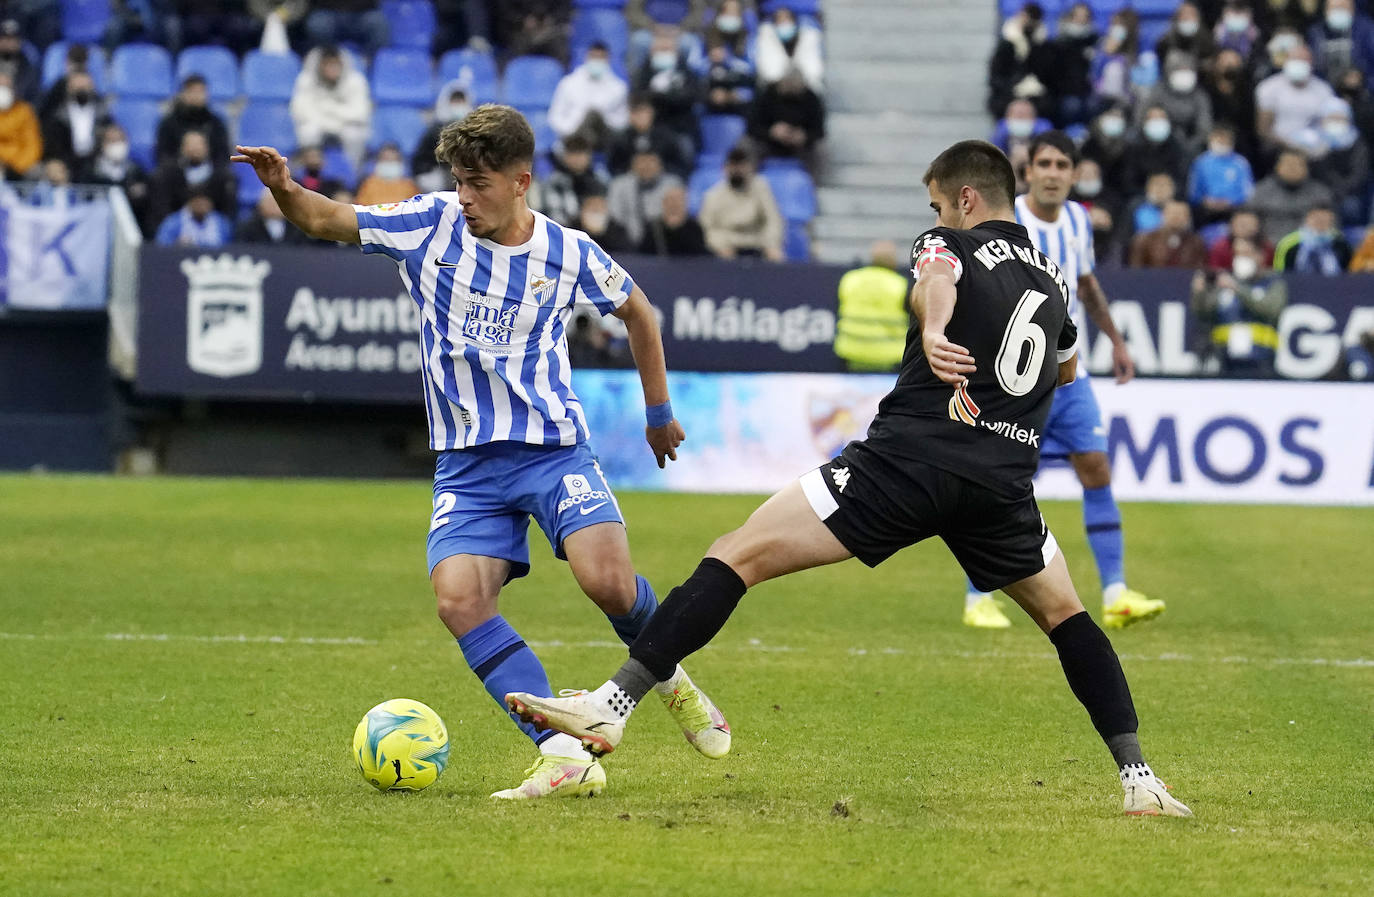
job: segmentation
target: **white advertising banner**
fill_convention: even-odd
[[[1201,380],[1137,380],[1120,387],[1106,378],[1092,378],[1108,437],[1116,497],[1125,500],[1374,505],[1374,386],[1353,383]],[[892,376],[825,374],[671,374],[674,410],[689,434],[677,461],[658,471],[643,446],[642,405],[634,372],[583,371],[575,374],[574,385],[588,413],[593,446],[615,487],[711,492],[771,492],[833,456],[851,439],[862,438],[880,400],[892,385]],[[1050,462],[1038,475],[1036,489],[1041,498],[1079,499],[1082,491],[1066,462]]]

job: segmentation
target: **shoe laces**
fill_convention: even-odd
[[[587,689],[560,689],[557,695],[561,698],[567,698],[591,694]]]
[[[665,698],[665,702],[669,711],[677,717],[684,728],[694,732],[703,731],[711,727],[713,723],[703,701],[694,686],[688,683],[684,683],[675,689],[671,697]]]

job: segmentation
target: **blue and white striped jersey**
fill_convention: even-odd
[[[355,207],[363,252],[382,252],[397,261],[402,281],[421,311],[422,374],[431,448],[440,452],[500,441],[513,441],[539,445],[575,445],[589,438],[584,413],[572,390],[564,326],[579,298],[590,303],[605,316],[626,302],[635,283],[586,233],[561,226],[536,211],[532,238],[520,246],[504,246],[469,233],[455,192],[439,192],[381,205]]]
[[[1031,242],[1047,257],[1056,263],[1063,272],[1069,289],[1069,314],[1078,328],[1080,353],[1084,348],[1085,317],[1078,299],[1078,281],[1081,276],[1092,273],[1095,266],[1095,253],[1091,223],[1086,209],[1075,201],[1066,201],[1061,208],[1057,220],[1053,222],[1043,221],[1030,210],[1025,194],[1017,197],[1014,204],[1016,221],[1026,228]],[[1086,376],[1087,372],[1080,355],[1079,376]]]

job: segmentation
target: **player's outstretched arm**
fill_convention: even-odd
[[[1107,299],[1094,273],[1081,275],[1078,282],[1078,294],[1091,320],[1111,341],[1113,348],[1113,365],[1116,382],[1124,383],[1134,378],[1135,372],[1133,362],[1123,338],[1111,317]]]
[[[318,239],[356,244],[360,243],[356,214],[352,206],[332,200],[316,192],[307,189],[292,179],[286,159],[272,146],[236,146],[237,154],[231,157],[232,162],[251,164],[262,183],[271,190],[285,217],[309,236]]]
[[[644,292],[636,284],[629,298],[613,314],[625,323],[629,337],[629,346],[641,379],[647,416],[646,437],[660,468],[665,468],[667,459],[676,460],[676,449],[685,439],[685,433],[679,422],[672,416],[666,376],[666,362],[657,317]]]
[[[950,342],[945,336],[945,329],[952,317],[957,297],[957,287],[953,269],[945,265],[928,264],[924,267],[912,291],[911,304],[921,324],[923,349],[931,370],[939,379],[952,385],[959,385],[967,382],[967,375],[976,371],[974,359],[966,348]]]

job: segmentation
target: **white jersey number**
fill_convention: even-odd
[[[995,372],[1000,385],[1007,394],[1019,397],[1028,394],[1037,383],[1047,347],[1047,339],[1044,330],[1031,319],[1042,303],[1048,299],[1048,294],[1028,289],[1021,296],[1005,332],[995,363]]]

